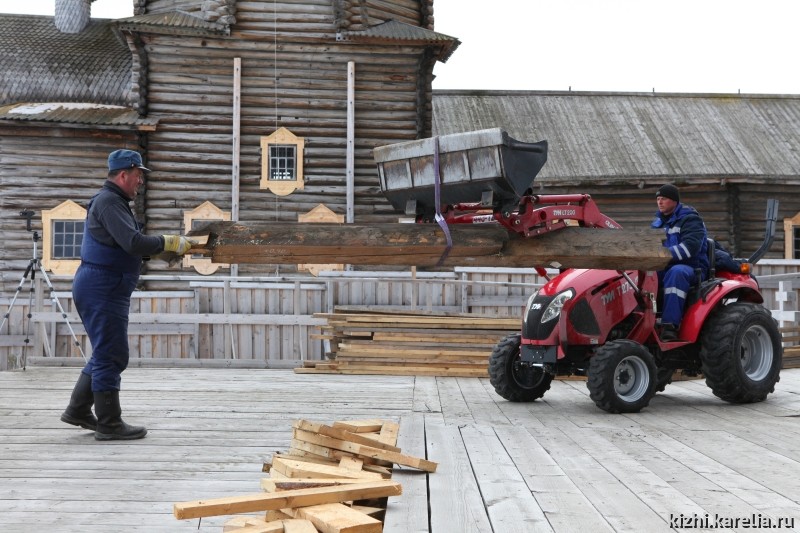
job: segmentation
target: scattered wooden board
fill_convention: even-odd
[[[378,533],[382,532],[387,497],[401,495],[402,486],[391,479],[391,466],[396,463],[434,473],[437,464],[429,460],[406,455],[396,446],[399,429],[398,423],[377,419],[342,421],[326,424],[298,419],[293,425],[294,437],[289,453],[276,453],[263,469],[270,477],[261,480],[262,493],[176,503],[173,512],[178,520],[239,513],[266,512],[262,517],[244,516],[234,517],[225,523],[223,531],[241,533],[310,533],[315,530],[324,533]]]
[[[323,504],[400,495],[402,491],[400,484],[389,480],[377,480],[345,485],[283,491],[275,493],[257,493],[248,495],[174,503],[174,516],[179,519],[186,519],[289,508],[309,506]]]

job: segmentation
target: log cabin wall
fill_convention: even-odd
[[[41,210],[55,207],[67,199],[85,207],[92,195],[102,187],[107,173],[106,160],[108,153],[119,148],[138,149],[138,135],[134,132],[48,127],[50,128],[6,125],[0,129],[0,182],[2,189],[0,196],[0,218],[2,241],[0,248],[0,295],[9,296],[15,291],[32,255],[32,233],[26,230],[25,221],[19,214],[24,209],[33,210],[32,229],[42,236]],[[59,290],[71,289],[71,281],[52,277],[53,284]],[[143,215],[144,203],[137,205],[139,217]],[[38,258],[42,257],[40,240],[38,244]]]
[[[157,233],[181,231],[182,214],[209,199],[226,212],[231,209],[233,70],[234,58],[241,58],[241,126],[239,219],[244,222],[293,221],[322,202],[341,215],[346,209],[345,157],[347,138],[347,64],[355,63],[355,223],[396,221],[397,215],[380,193],[372,152],[373,147],[430,135],[430,85],[435,59],[420,46],[337,42],[333,5],[329,0],[287,3],[238,2],[230,36],[202,37],[142,33],[147,59],[148,116],[159,120],[158,130],[148,135],[148,164],[153,170],[147,188],[148,230]],[[270,135],[280,126],[305,139],[304,190],[280,197],[258,187],[261,176],[260,137]],[[372,25],[391,15],[406,23],[418,24],[423,17],[419,0],[367,4]],[[175,8],[176,2],[149,2],[148,12]],[[244,273],[263,273],[266,268],[249,266],[239,270]],[[347,13],[361,13],[351,5]]]

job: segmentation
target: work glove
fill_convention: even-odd
[[[164,243],[164,252],[173,252],[179,255],[183,255],[192,248],[193,242],[185,237],[177,235],[163,235]]]

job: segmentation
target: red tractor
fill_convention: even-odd
[[[587,386],[593,401],[603,410],[614,413],[637,412],[647,405],[656,392],[663,391],[677,369],[688,375],[703,374],[714,395],[733,404],[763,401],[778,381],[782,362],[781,338],[775,321],[761,304],[763,300],[757,281],[748,272],[748,267],[757,261],[767,248],[763,248],[745,264],[745,272],[711,271],[707,281],[699,283],[687,304],[677,341],[661,342],[656,329],[659,314],[657,307],[658,280],[655,272],[567,269],[546,283],[526,304],[521,333],[508,336],[497,344],[491,356],[489,367],[490,380],[498,394],[511,401],[532,401],[544,396],[554,376],[575,374],[588,376]],[[771,202],[768,217],[773,235],[777,203]]]
[[[770,200],[767,212],[767,236],[761,247],[738,272],[715,270],[713,256],[707,281],[698,283],[686,306],[676,341],[664,342],[657,336],[659,288],[656,272],[579,269],[565,269],[544,284],[526,303],[521,331],[498,342],[489,361],[489,378],[497,393],[509,401],[527,402],[543,397],[556,375],[586,375],[590,396],[599,408],[612,413],[639,412],[657,392],[665,390],[676,370],[691,376],[702,374],[715,396],[733,403],[759,402],[775,389],[782,363],[782,342],[776,323],[764,306],[759,286],[749,269],[768,249],[774,235],[778,202]],[[437,221],[446,232],[448,223],[495,223],[528,237],[574,225],[615,229],[621,226],[601,213],[589,195],[533,195],[530,186],[547,159],[547,142],[525,143],[510,138],[504,131],[495,129],[404,143],[375,149],[382,189],[392,204],[423,222]],[[460,203],[464,198],[481,197],[480,203]],[[716,246],[711,241],[708,248],[712,257]],[[537,266],[537,272],[545,276],[547,271]]]

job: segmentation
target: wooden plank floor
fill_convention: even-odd
[[[127,421],[146,425],[151,431],[143,441],[99,443],[89,433],[58,421],[79,369],[32,367],[25,371],[0,372],[0,532],[221,532],[224,518],[178,521],[171,515],[173,502],[258,492],[262,462],[289,445],[292,420],[303,418],[323,422],[352,418],[386,418],[401,422],[400,445],[404,452],[437,461],[440,469],[429,475],[409,469],[396,469],[395,478],[404,484],[404,496],[390,500],[385,529],[387,533],[667,531],[698,529],[672,527],[671,517],[726,519],[784,520],[780,532],[800,529],[800,369],[784,371],[776,392],[764,403],[742,406],[726,404],[712,396],[703,381],[677,382],[658,395],[644,412],[634,415],[609,415],[595,408],[582,381],[555,382],[543,401],[520,405],[500,400],[486,379],[421,377],[301,375],[285,370],[131,368],[124,373],[122,399]],[[740,525],[707,529],[717,531],[767,530]]]

